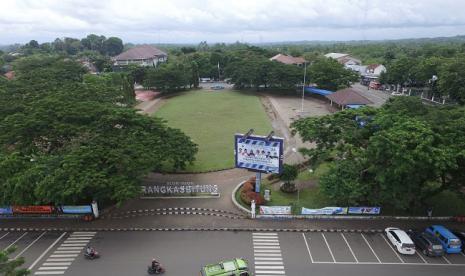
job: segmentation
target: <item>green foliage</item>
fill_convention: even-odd
[[[30,274],[30,272],[26,269],[18,268],[25,262],[23,257],[11,259],[10,261],[9,256],[10,255],[17,249],[13,246],[5,250],[0,251],[0,275],[9,276],[25,276]]]
[[[308,69],[308,78],[309,82],[317,84],[319,88],[334,91],[345,88],[349,87],[352,83],[358,80],[359,76],[354,71],[345,69],[342,64],[333,59],[329,58],[320,58],[313,62],[312,64]]]
[[[405,210],[422,206],[431,197],[445,190],[461,191],[465,178],[464,138],[465,130],[465,109],[460,107],[441,108],[422,105],[419,99],[411,97],[399,97],[390,99],[382,108],[377,110],[367,109],[349,110],[317,118],[302,119],[292,124],[295,132],[299,132],[304,141],[315,142],[317,148],[301,150],[315,163],[332,155],[335,160],[332,164],[330,170],[321,177],[322,191],[335,202],[350,204],[380,204]],[[369,123],[361,128],[355,120],[356,116],[363,118]]]
[[[454,100],[460,104],[465,106],[465,78],[464,74],[465,66],[465,55],[462,55],[443,64],[439,72],[439,89],[443,95],[447,95]]]
[[[297,178],[298,174],[298,170],[296,166],[292,165],[284,164],[282,173],[280,174],[280,178],[281,180],[286,182],[287,183],[294,181]]]

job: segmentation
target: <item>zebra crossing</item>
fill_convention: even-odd
[[[279,242],[279,238],[277,233],[252,233],[254,254],[255,274],[258,276],[285,275],[285,269],[280,246]]]
[[[67,239],[60,244],[60,245],[37,270],[33,275],[60,275],[64,274],[67,269],[81,252],[83,248],[87,246],[91,239],[95,236],[96,232],[73,232]]]

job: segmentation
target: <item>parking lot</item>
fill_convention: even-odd
[[[17,245],[17,250],[11,257],[24,257],[26,261],[23,267],[31,269],[31,275],[146,275],[147,265],[154,256],[167,268],[166,276],[173,275],[179,276],[197,275],[202,265],[236,257],[242,257],[249,260],[250,269],[258,276],[273,275],[303,276],[310,275],[326,276],[341,275],[347,276],[364,275],[386,276],[391,275],[464,275],[465,267],[465,258],[463,254],[449,254],[443,257],[428,257],[419,252],[412,256],[407,256],[397,253],[382,233],[357,233],[327,232],[293,233],[206,231],[168,231],[62,232],[35,231],[31,232],[0,232],[0,250]],[[87,244],[92,245],[102,254],[102,258],[92,261],[83,258],[82,253]]]
[[[465,256],[463,253],[457,254],[448,254],[442,257],[428,257],[417,251],[415,255],[402,255],[396,251],[384,234],[379,233],[373,234],[351,233],[322,233],[310,233],[302,234],[302,238],[305,243],[311,263],[318,264],[355,264],[408,265],[465,266]]]

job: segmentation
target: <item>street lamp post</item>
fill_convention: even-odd
[[[306,62],[304,62],[304,72],[303,81],[302,94],[301,107],[301,111],[303,114],[304,102],[304,94],[305,90],[306,74]]]

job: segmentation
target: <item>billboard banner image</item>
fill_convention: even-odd
[[[345,207],[326,207],[319,209],[310,209],[302,207],[301,215],[343,215],[347,214],[347,208]]]
[[[64,214],[88,214],[93,213],[91,205],[80,205],[78,206],[61,206],[61,209]]]
[[[13,214],[13,211],[11,207],[9,206],[2,206],[4,207],[0,207],[0,215],[9,215]]]
[[[284,142],[283,138],[273,137],[268,140],[263,136],[258,136],[252,135],[243,140],[243,134],[235,134],[235,166],[238,168],[242,168],[265,173],[281,173],[284,152],[283,149]]]
[[[54,208],[53,206],[14,206],[12,207],[14,215],[15,214],[50,214],[53,212]]]
[[[291,213],[291,206],[260,206],[259,210],[260,214],[265,215],[290,215]]]
[[[348,209],[348,213],[351,214],[372,214],[376,215],[380,214],[381,207],[349,207]]]

